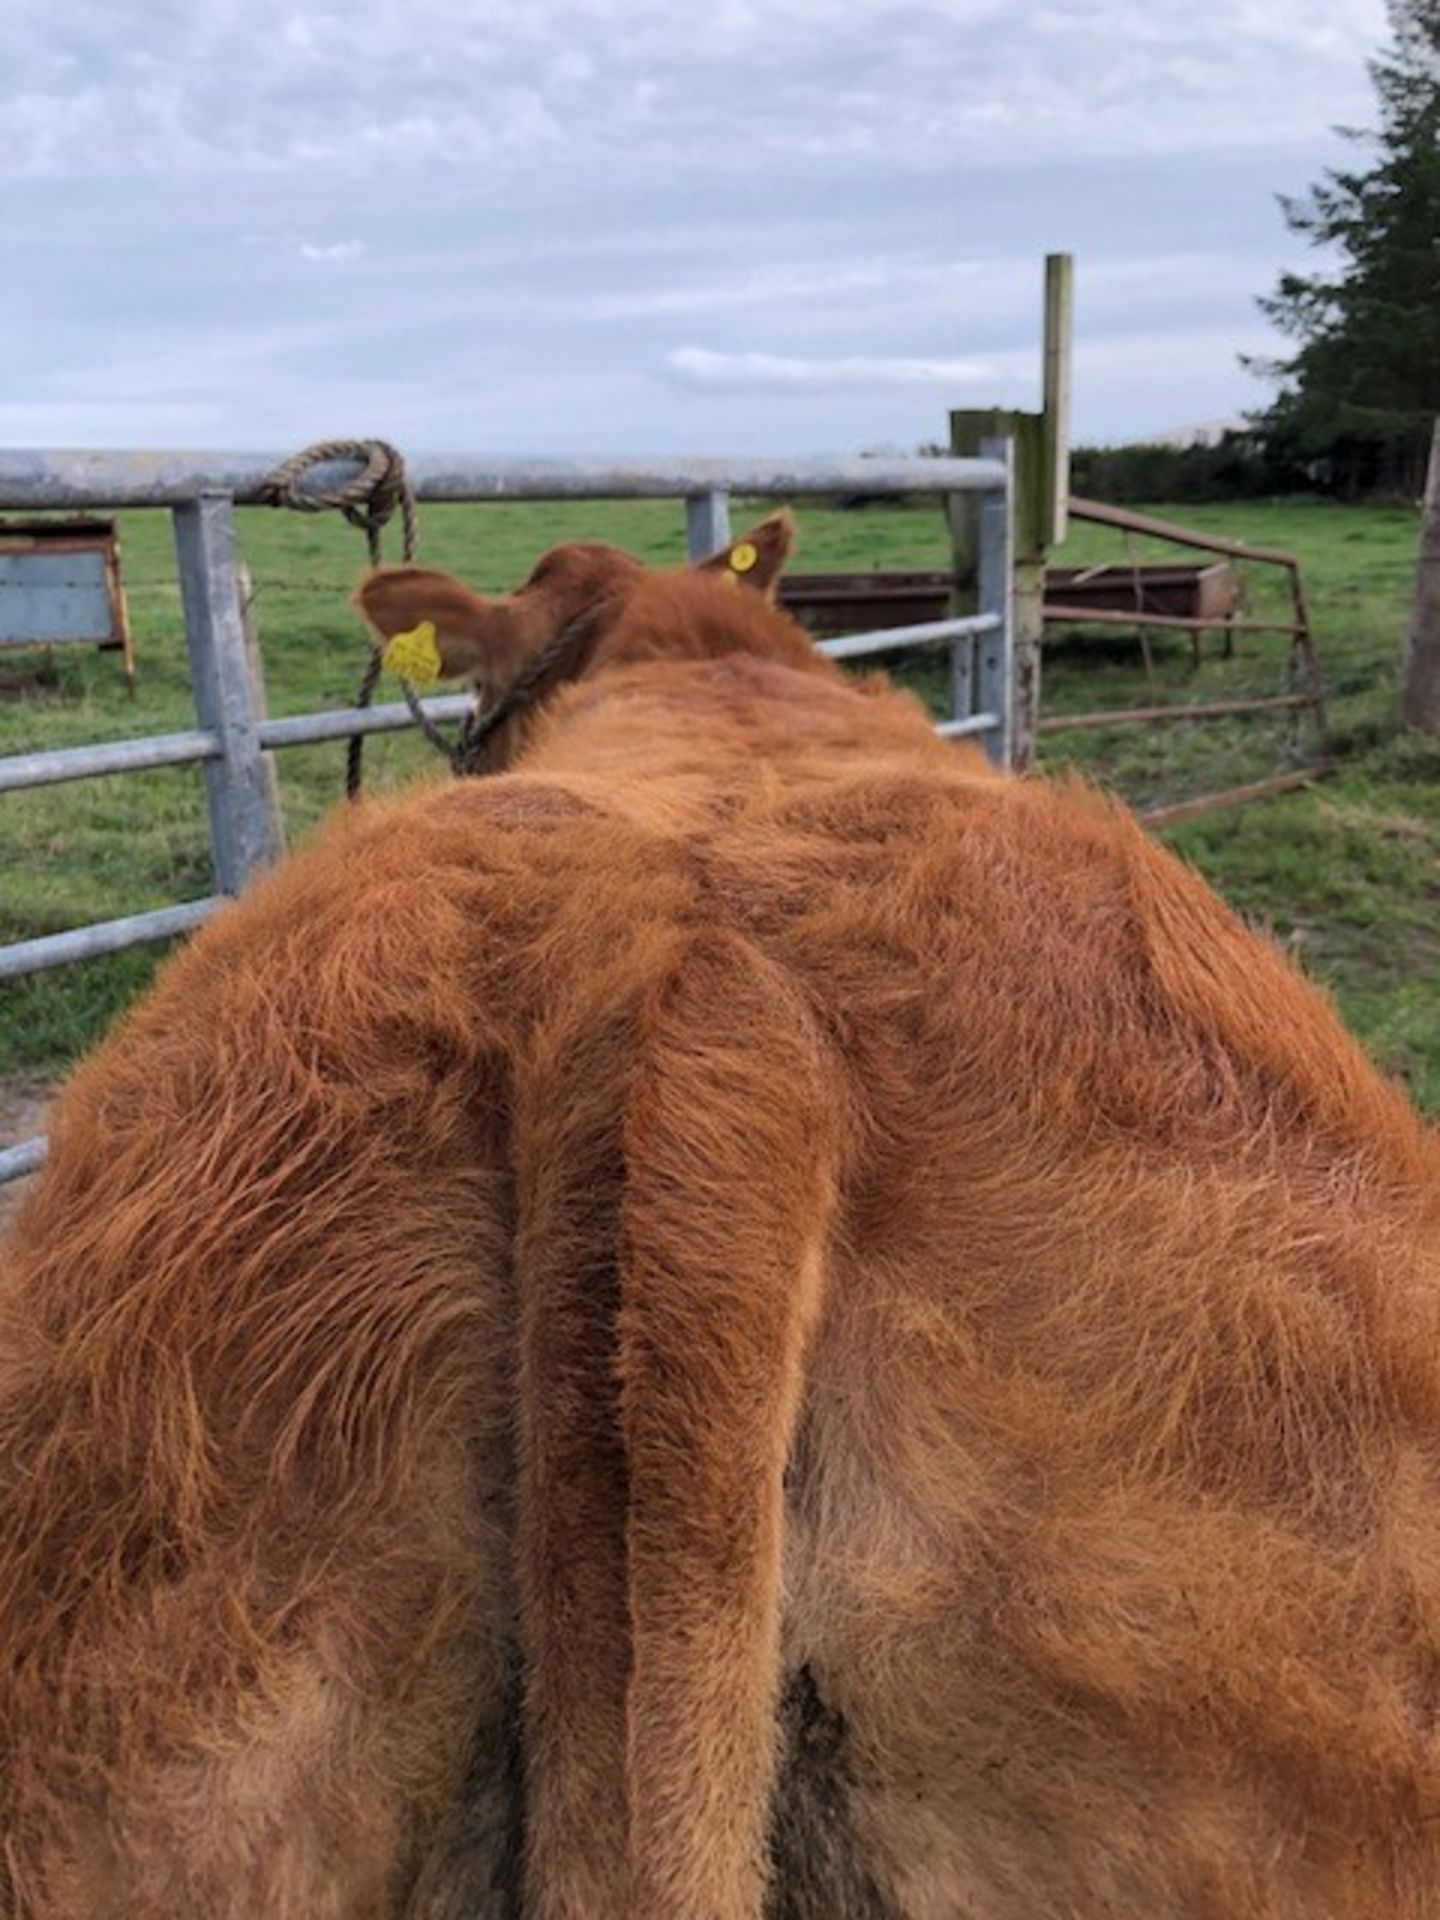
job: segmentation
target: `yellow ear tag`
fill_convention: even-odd
[[[758,550],[752,542],[742,541],[732,548],[729,555],[729,567],[735,574],[743,574],[752,570],[757,564],[759,557]]]
[[[442,664],[436,641],[436,630],[433,622],[425,620],[412,629],[393,635],[386,644],[382,656],[383,665],[392,672],[418,685],[430,685],[442,678]]]

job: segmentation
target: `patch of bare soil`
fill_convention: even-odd
[[[40,659],[28,658],[0,662],[0,702],[16,702],[38,699],[53,699],[57,690],[58,678],[54,663],[48,656]]]

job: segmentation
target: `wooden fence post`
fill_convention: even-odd
[[[1440,419],[1436,421],[1432,438],[1422,516],[1414,609],[1406,644],[1402,674],[1401,719],[1405,726],[1432,733],[1440,732]]]
[[[1068,254],[1051,254],[1045,261],[1043,406],[1043,512],[1042,535],[1045,545],[1063,545],[1067,535],[1070,477],[1071,364],[1073,328],[1073,257]]]
[[[951,452],[964,457],[981,453],[983,443],[1004,437],[1011,442],[1014,507],[1013,542],[1013,695],[1010,764],[1022,772],[1035,763],[1041,693],[1045,564],[1050,545],[1062,543],[1067,531],[1070,480],[1069,433],[1073,307],[1073,257],[1065,253],[1047,256],[1045,270],[1043,404],[1040,413],[1000,410],[951,412],[950,421]],[[973,497],[951,497],[947,504],[956,582],[956,612],[975,610],[979,525],[977,500]]]

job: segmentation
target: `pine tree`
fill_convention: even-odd
[[[1387,0],[1392,43],[1369,67],[1378,102],[1378,126],[1371,131],[1341,130],[1373,153],[1372,166],[1328,171],[1303,199],[1281,199],[1288,227],[1331,255],[1333,270],[1281,276],[1276,292],[1258,303],[1267,316],[1298,345],[1292,357],[1259,369],[1283,381],[1279,396],[1256,424],[1274,454],[1325,465],[1337,489],[1349,493],[1396,487],[1419,493],[1433,421],[1440,412],[1440,0]]]

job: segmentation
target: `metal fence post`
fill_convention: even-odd
[[[975,694],[975,667],[977,636],[970,634],[958,634],[951,639],[949,650],[950,717],[952,721],[962,721],[977,713]],[[970,596],[976,612],[989,610],[975,600],[973,592]]]
[[[731,534],[728,492],[722,489],[713,489],[703,494],[690,496],[686,499],[687,557],[695,563],[729,546]]]
[[[221,891],[235,895],[253,873],[276,860],[284,847],[274,788],[258,733],[251,664],[247,661],[241,591],[234,541],[233,498],[225,491],[203,491],[196,499],[174,507],[173,521],[182,603],[195,704],[200,725],[219,735],[222,756],[203,765],[216,882]]]
[[[980,634],[977,645],[978,686],[975,691],[979,709],[997,714],[1001,725],[984,736],[986,752],[995,764],[1007,768],[1013,761],[1015,694],[1013,535],[1014,497],[1014,441],[1008,437],[982,439],[981,456],[1002,462],[1006,469],[1005,485],[983,495],[980,507],[976,564],[978,608],[998,616],[999,626]]]

